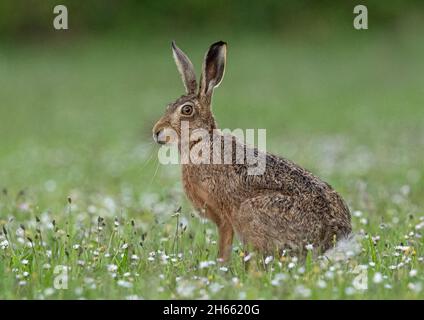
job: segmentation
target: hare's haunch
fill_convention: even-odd
[[[331,247],[336,239],[343,238],[351,232],[350,213],[343,199],[327,184],[309,172],[288,160],[247,146],[233,136],[221,133],[216,138],[217,127],[211,108],[213,90],[220,84],[224,76],[227,44],[221,41],[211,45],[205,56],[201,78],[198,87],[193,65],[185,54],[172,42],[172,52],[187,93],[168,106],[165,113],[153,128],[154,139],[161,144],[169,142],[167,130],[172,130],[177,137],[179,150],[182,159],[186,150],[210,150],[209,158],[213,159],[218,154],[219,160],[229,156],[230,162],[194,163],[188,156],[189,162],[182,164],[182,179],[186,195],[200,214],[211,220],[217,225],[219,234],[219,257],[226,260],[230,257],[234,231],[243,242],[264,253],[272,253],[276,250],[288,250],[300,255],[308,244],[321,252]],[[263,174],[249,175],[249,163],[236,161],[237,150],[262,156],[266,164]],[[189,138],[186,142],[182,136],[182,127],[188,123]],[[205,134],[194,139],[191,134],[201,129]],[[222,148],[226,143],[233,147],[229,150]]]

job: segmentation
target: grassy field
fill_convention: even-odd
[[[225,78],[214,97],[214,112],[221,128],[267,128],[267,150],[283,156],[307,168],[334,186],[343,196],[351,207],[353,228],[359,239],[360,250],[344,250],[349,257],[341,261],[308,258],[304,264],[291,257],[264,257],[243,251],[236,239],[231,263],[224,266],[216,262],[217,251],[215,226],[196,217],[181,188],[178,166],[162,166],[157,161],[157,148],[151,140],[151,127],[164,110],[165,105],[184,92],[170,52],[170,39],[162,37],[136,39],[132,37],[87,38],[69,41],[0,47],[0,299],[90,299],[97,298],[116,299],[189,298],[282,299],[305,298],[313,299],[424,298],[424,284],[424,97],[424,45],[418,35],[401,30],[390,34],[354,31],[345,37],[333,36],[319,40],[273,36],[229,36],[228,66]],[[175,40],[188,53],[199,71],[205,49],[216,39],[182,36]],[[67,267],[67,289],[55,289],[54,283],[65,275],[57,266]],[[174,214],[181,205],[181,213]]]

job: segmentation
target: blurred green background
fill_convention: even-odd
[[[63,206],[57,201],[73,191],[116,194],[128,187],[136,194],[153,190],[166,191],[165,187],[178,182],[178,168],[159,166],[149,130],[164,110],[165,105],[184,92],[171,55],[170,43],[173,39],[191,58],[199,71],[205,50],[213,42],[224,39],[229,45],[227,74],[214,99],[214,109],[219,125],[224,128],[267,128],[268,151],[288,157],[313,171],[335,185],[347,198],[350,203],[354,202],[359,180],[384,193],[407,183],[422,187],[423,128],[424,46],[422,39],[424,8],[423,1],[271,1],[151,1],[45,1],[29,0],[25,1],[1,1],[0,9],[0,186],[15,193],[25,189],[36,198],[38,203],[50,207]],[[353,6],[366,3],[369,11],[369,29],[360,31],[353,29]],[[53,6],[63,4],[68,7],[69,30],[54,30],[53,25]],[[422,191],[413,194],[421,205]]]
[[[208,274],[226,287],[209,295],[215,298],[298,298],[295,288],[302,283],[313,289],[312,298],[422,298],[423,268],[423,238],[420,233],[424,203],[424,41],[424,1],[305,1],[210,1],[60,0],[1,0],[0,5],[0,227],[9,230],[10,249],[4,243],[5,231],[0,231],[0,298],[37,298],[51,295],[53,269],[43,270],[44,263],[69,265],[72,269],[70,290],[56,292],[53,297],[122,298],[129,294],[117,281],[128,271],[138,273],[131,292],[146,298],[183,298],[177,277],[189,278],[207,274],[205,269],[197,269],[200,261],[215,260],[216,252],[214,226],[192,218],[192,208],[182,193],[178,167],[158,164],[157,147],[151,139],[151,128],[164,111],[167,104],[183,94],[183,87],[171,54],[170,44],[173,39],[190,57],[199,73],[204,54],[210,44],[220,39],[228,42],[228,63],[224,80],[215,92],[213,109],[220,128],[267,128],[267,150],[291,159],[326,180],[340,192],[353,212],[352,225],[355,233],[369,234],[360,256],[352,260],[352,266],[336,270],[341,276],[328,281],[327,289],[314,285],[326,272],[298,277],[297,272],[285,285],[271,287],[272,272],[246,270],[235,239],[232,269],[225,275],[217,269]],[[377,270],[389,278],[371,286],[367,293],[358,290],[352,297],[352,269],[356,264],[369,265],[370,276]],[[358,4],[368,5],[369,30],[353,29],[353,7]],[[65,3],[69,16],[69,30],[54,30],[53,6]],[[172,265],[151,261],[150,252],[160,250],[164,253],[181,251],[186,258]],[[180,205],[188,230],[181,238],[181,247],[174,248],[178,218],[172,215]],[[41,224],[44,244],[30,247],[20,235],[33,236]],[[117,279],[110,277],[109,263],[120,265]],[[107,219],[105,233],[99,232],[100,217]],[[401,256],[396,248],[400,245],[413,248]],[[231,279],[238,276],[244,284],[243,291]],[[138,253],[140,260],[129,262],[127,256]],[[98,283],[98,290],[93,290],[87,278]],[[130,244],[123,255],[123,243]],[[81,245],[82,251],[75,250],[74,244]],[[196,290],[195,298],[204,297]],[[72,289],[84,286],[79,293]]]

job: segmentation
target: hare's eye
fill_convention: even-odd
[[[188,116],[192,114],[193,112],[193,107],[190,105],[184,105],[181,109],[181,113],[184,115]]]

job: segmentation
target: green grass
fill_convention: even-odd
[[[267,128],[267,150],[286,157],[309,169],[334,186],[344,197],[355,214],[352,218],[354,232],[362,236],[360,253],[344,261],[328,263],[309,257],[304,264],[284,256],[265,264],[263,256],[252,255],[249,261],[236,239],[231,262],[223,268],[216,260],[217,250],[215,225],[197,218],[182,192],[178,167],[158,165],[156,146],[151,141],[151,127],[164,110],[165,105],[184,92],[165,37],[136,39],[132,37],[89,38],[45,45],[31,44],[0,48],[0,73],[0,203],[0,298],[10,299],[65,298],[218,298],[321,299],[336,298],[375,299],[424,297],[424,248],[422,234],[424,227],[424,114],[422,89],[424,85],[424,45],[415,34],[399,31],[390,34],[354,31],[341,37],[333,36],[320,40],[259,35],[223,37],[229,42],[228,66],[224,81],[214,96],[214,111],[221,128]],[[178,44],[188,53],[199,70],[204,51],[214,39],[182,36]],[[68,267],[68,290],[54,290],[55,268],[58,264]],[[368,276],[368,290],[359,290],[355,280],[359,270]],[[181,205],[181,214],[173,215]]]

